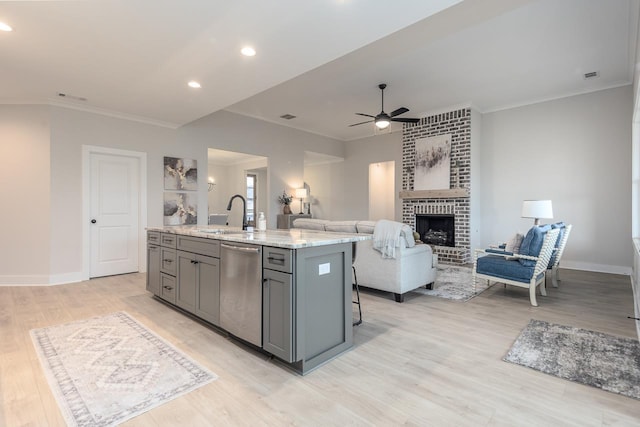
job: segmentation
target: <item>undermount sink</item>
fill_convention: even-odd
[[[238,230],[220,229],[200,229],[197,231],[205,233],[214,234],[227,235],[234,234],[238,235],[239,234],[244,234],[247,232],[245,231]]]

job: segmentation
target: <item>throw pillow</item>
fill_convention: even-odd
[[[519,253],[520,249],[520,247],[524,238],[524,234],[517,233],[511,237],[506,243],[505,247],[505,251],[514,253]]]

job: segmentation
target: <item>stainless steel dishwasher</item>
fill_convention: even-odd
[[[262,246],[234,243],[221,243],[220,298],[220,325],[231,334],[262,348]]]

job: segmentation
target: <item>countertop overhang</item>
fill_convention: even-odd
[[[281,230],[251,231],[244,231],[238,228],[216,225],[210,226],[178,226],[156,227],[147,227],[147,231],[154,231],[198,237],[224,241],[261,245],[291,249],[295,249],[322,246],[368,240],[372,238],[371,234],[340,233],[298,229]]]

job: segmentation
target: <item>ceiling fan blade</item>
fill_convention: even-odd
[[[390,120],[394,122],[413,123],[417,123],[421,120],[417,118],[391,118]]]
[[[361,113],[356,113],[354,114],[359,115],[367,117],[375,118],[375,116],[367,114]]]
[[[374,120],[370,120],[368,121],[362,122],[349,125],[349,127],[351,127],[361,125],[366,123],[370,123],[374,122]]]
[[[389,116],[392,117],[405,113],[409,111],[409,109],[404,107],[400,107],[402,108],[399,108],[390,113]]]

